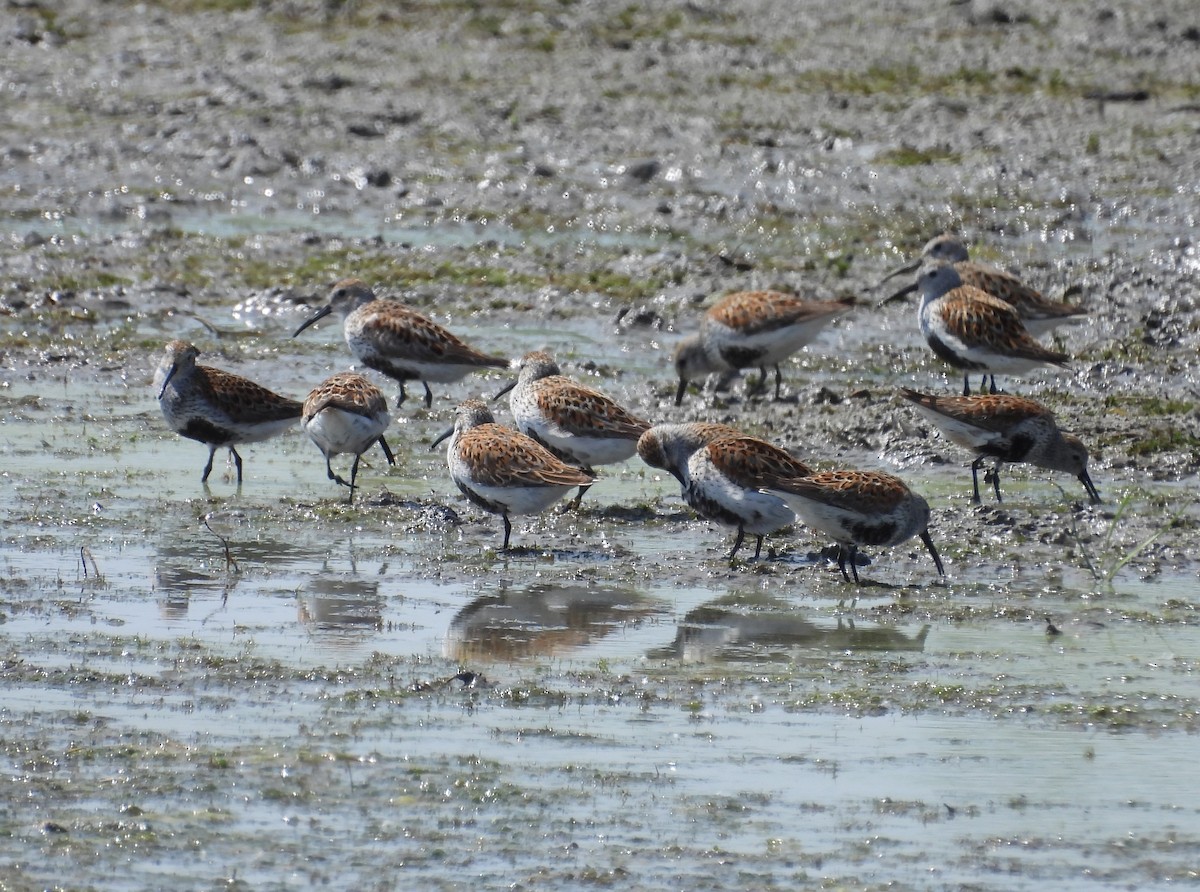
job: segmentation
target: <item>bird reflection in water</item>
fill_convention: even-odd
[[[170,621],[185,618],[194,602],[209,604],[219,595],[214,611],[223,610],[242,578],[241,567],[268,566],[277,569],[299,566],[308,557],[304,547],[296,543],[261,536],[253,532],[254,517],[244,507],[212,510],[201,518],[200,535],[198,539],[195,529],[186,527],[170,531],[156,544],[153,587],[161,615]]]
[[[379,582],[352,578],[345,579],[316,577],[297,596],[298,617],[301,623],[326,636],[332,641],[347,637],[360,638],[379,631],[383,626],[383,612],[384,600],[378,593]]]
[[[680,660],[687,662],[770,660],[777,654],[779,659],[789,659],[795,649],[834,651],[922,651],[930,628],[927,624],[914,633],[891,626],[874,623],[859,625],[850,618],[838,618],[835,626],[819,624],[781,603],[777,608],[749,609],[712,604],[700,606],[688,612],[679,624],[675,640],[669,646],[649,651],[648,658],[658,660]]]
[[[223,608],[238,580],[236,574],[205,572],[184,565],[178,556],[160,550],[159,561],[154,568],[154,591],[160,614],[165,620],[182,620],[187,616],[193,599],[211,606],[218,595],[215,605],[218,609]]]
[[[444,648],[446,657],[464,662],[482,658],[514,660],[532,656],[558,655],[582,648],[625,626],[639,622],[664,608],[648,602],[635,592],[613,588],[578,586],[535,585],[521,590],[503,590],[479,597],[461,610],[451,622]]]

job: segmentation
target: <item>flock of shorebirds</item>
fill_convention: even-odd
[[[737,531],[729,560],[733,561],[748,533],[756,537],[755,559],[759,558],[765,536],[799,521],[835,540],[842,577],[858,582],[858,547],[888,547],[919,536],[943,576],[943,563],[929,534],[930,505],[895,475],[867,470],[817,471],[778,446],[721,423],[652,423],[636,416],[604,394],[563,375],[551,354],[535,350],[518,360],[516,380],[505,389],[516,429],[498,424],[484,400],[468,399],[457,407],[454,425],[433,443],[449,440],[446,458],[451,479],[473,504],[502,518],[506,551],[511,537],[510,516],[540,513],[576,489],[575,508],[596,479],[594,468],[639,455],[648,465],[668,471],[681,484],[683,500],[701,516]],[[963,396],[939,396],[903,389],[900,394],[950,440],[972,452],[973,500],[980,501],[978,470],[992,461],[985,477],[1000,500],[999,469],[1004,462],[1024,462],[1077,476],[1093,503],[1100,497],[1087,472],[1088,452],[1078,438],[1059,429],[1050,410],[1034,400],[997,392],[995,376],[1020,374],[1043,364],[1064,366],[1070,357],[1041,345],[1034,336],[1085,314],[1075,305],[1051,301],[1006,271],[972,262],[962,242],[948,234],[931,239],[920,257],[884,278],[917,271],[915,283],[891,296],[889,301],[920,290],[919,327],[935,355],[964,374]],[[217,448],[227,447],[242,483],[242,459],[235,446],[269,439],[299,423],[325,456],[328,477],[354,494],[361,455],[377,443],[391,465],[395,461],[384,436],[391,419],[383,391],[360,373],[340,372],[323,381],[302,404],[230,372],[197,364],[198,348],[177,339],[169,343],[154,378],[162,415],[173,430],[210,448],[202,479],[207,482]],[[683,339],[675,351],[679,406],[692,380],[754,367],[762,373],[755,388],[765,391],[773,367],[777,400],[782,386],[780,363],[816,337],[827,323],[852,309],[854,300],[814,301],[766,290],[728,294],[704,313],[698,332]],[[379,299],[364,282],[352,278],[334,285],[328,303],[303,323],[293,336],[335,311],[342,317],[347,346],[361,364],[399,382],[398,406],[406,400],[405,382],[421,381],[431,408],[430,382],[456,382],[475,370],[510,367],[509,359],[478,352],[443,327],[396,300]],[[334,471],[331,461],[338,454],[354,455],[348,481]],[[982,374],[989,392],[971,396],[970,373]]]

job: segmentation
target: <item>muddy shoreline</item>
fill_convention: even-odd
[[[596,3],[66,2],[12,1],[0,22],[5,103],[0,172],[0,387],[5,583],[0,600],[4,692],[0,728],[9,794],[0,827],[0,889],[395,887],[576,888],[583,883],[648,888],[1086,888],[1195,881],[1196,795],[1161,767],[1191,759],[1200,706],[1191,684],[1197,668],[1200,257],[1193,233],[1200,194],[1200,18],[1183,0],[1140,9],[1024,4],[661,4],[650,10]],[[463,397],[493,395],[509,378],[497,372],[436,389],[431,411],[408,400],[390,430],[398,467],[364,463],[362,497],[350,507],[301,433],[245,449],[247,480],[239,492],[223,465],[200,487],[204,448],[166,432],[149,383],[166,340],[194,340],[209,361],[296,397],[351,361],[335,324],[289,336],[336,279],[357,275],[496,354],[548,347],[565,367],[649,419],[722,421],[765,436],[821,467],[868,467],[898,474],[929,499],[948,578],[939,581],[919,542],[873,555],[855,594],[804,529],[769,537],[770,560],[727,564],[732,536],[691,516],[670,480],[635,461],[607,469],[577,515],[553,513],[515,525],[516,554],[498,555],[500,523],[461,501],[432,442]],[[1090,308],[1089,319],[1055,336],[1072,367],[1011,381],[1011,390],[1044,401],[1087,445],[1103,504],[1092,508],[1076,481],[1018,467],[1005,472],[1003,504],[971,505],[968,461],[895,398],[899,386],[952,393],[961,381],[928,353],[909,304],[878,307],[880,278],[943,228],[961,232],[975,254]],[[861,303],[786,367],[783,401],[695,389],[676,410],[670,352],[716,295],[760,286]]]

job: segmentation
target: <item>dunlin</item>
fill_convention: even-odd
[[[471,399],[457,406],[454,427],[436,438],[433,448],[449,437],[447,464],[452,478],[462,493],[474,504],[486,511],[502,515],[504,527],[503,550],[508,551],[511,532],[510,515],[539,513],[564,497],[572,488],[591,485],[593,476],[560,460],[540,444],[518,431],[496,424],[488,406],[480,400]]]
[[[765,535],[795,523],[795,514],[781,497],[759,491],[757,481],[765,477],[778,478],[805,477],[813,472],[809,467],[778,447],[725,425],[701,423],[656,425],[642,435],[637,446],[639,454],[648,465],[669,471],[679,482],[685,502],[704,518],[737,530],[737,536],[729,556],[731,562],[741,547],[747,532],[757,537],[754,559],[759,559]]]
[[[201,480],[206,483],[211,472],[215,450],[227,446],[236,466],[238,485],[243,481],[243,463],[235,445],[269,439],[294,426],[301,415],[302,403],[273,392],[242,376],[195,363],[200,351],[194,346],[179,339],[169,342],[155,373],[154,382],[163,416],[173,430],[184,437],[205,443],[210,449]]]
[[[894,546],[918,535],[933,558],[939,574],[944,575],[942,561],[928,533],[930,510],[925,499],[911,490],[897,477],[882,472],[843,470],[823,472],[801,477],[783,477],[772,474],[761,475],[758,480],[762,490],[785,501],[805,525],[832,536],[839,546],[839,567],[845,579],[850,580],[845,568],[849,564],[855,582],[860,583],[855,561],[859,546]]]
[[[395,465],[394,457],[383,435],[391,420],[383,392],[362,375],[350,372],[332,375],[310,392],[303,406],[301,425],[326,458],[328,478],[341,485],[349,487],[352,501],[361,456],[372,444],[379,444],[389,464]],[[349,483],[335,473],[330,464],[331,457],[344,453],[354,454]]]
[[[993,266],[971,261],[966,247],[960,239],[948,233],[934,237],[924,246],[921,256],[886,275],[881,283],[899,275],[915,271],[924,263],[944,262],[953,265],[964,284],[977,288],[1007,303],[1016,310],[1027,330],[1035,336],[1039,336],[1064,323],[1077,321],[1086,317],[1087,311],[1076,305],[1050,300],[1011,273]],[[916,281],[887,298],[884,303],[903,297],[918,288]]]
[[[956,269],[950,264],[935,264],[924,267],[917,280],[922,295],[918,318],[921,331],[933,352],[953,367],[964,370],[964,395],[970,395],[969,371],[979,371],[992,376],[991,392],[996,393],[995,374],[1020,374],[1042,365],[1066,366],[1069,355],[1043,347],[1025,329],[1016,310],[1004,302],[972,286],[964,285]]]
[[[766,388],[767,368],[773,366],[775,371],[775,398],[779,400],[782,381],[780,363],[815,338],[831,320],[849,311],[854,306],[854,298],[850,297],[835,301],[812,301],[773,291],[735,292],[723,298],[704,314],[699,332],[683,339],[677,346],[674,359],[679,381],[675,403],[680,406],[689,380],[715,372],[731,372],[757,366],[762,376],[755,389],[760,391]]]
[[[397,381],[400,387],[397,407],[406,399],[405,381],[420,380],[425,389],[425,406],[430,408],[433,398],[428,382],[456,382],[471,372],[483,369],[508,367],[508,359],[483,354],[470,347],[446,329],[398,301],[377,299],[373,291],[360,279],[346,279],[334,285],[328,303],[305,321],[294,333],[293,338],[315,322],[336,311],[344,318],[344,337],[352,353],[365,365]]]
[[[1060,431],[1051,411],[1034,400],[1008,395],[990,395],[950,397],[928,395],[902,388],[901,395],[908,400],[951,441],[975,453],[976,457],[971,464],[974,502],[980,502],[977,470],[990,459],[995,459],[995,465],[984,478],[992,482],[997,500],[1000,501],[999,471],[1003,462],[1023,462],[1047,469],[1071,473],[1080,480],[1093,503],[1100,502],[1100,497],[1087,471],[1088,452],[1077,436]]]
[[[650,423],[632,414],[606,395],[561,374],[559,367],[551,355],[543,350],[526,353],[518,365],[518,379],[498,393],[496,399],[509,392],[511,410],[518,428],[564,461],[579,466],[589,474],[594,474],[594,466],[624,461],[634,455],[638,438],[650,427]],[[577,508],[588,486],[580,489],[572,505]]]

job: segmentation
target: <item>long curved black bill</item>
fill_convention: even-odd
[[[165,378],[161,389],[157,399],[161,400],[171,380],[178,370],[178,364],[173,364],[170,369]]]
[[[1102,501],[1097,489],[1091,479],[1085,468],[1078,478],[1085,488],[1088,493],[1090,500],[1093,504],[1098,504]]]
[[[492,401],[495,402],[515,388],[518,381],[515,379],[509,383],[502,389],[492,397]]]
[[[881,307],[894,302],[904,299],[909,295],[916,291],[918,287],[915,281],[895,292],[877,303],[876,306]]]
[[[383,436],[380,436],[377,441],[383,452],[389,465],[395,465],[394,455]]]
[[[888,273],[879,281],[878,286],[902,274],[914,272],[921,264],[923,260],[922,256],[911,261],[907,262]]]
[[[292,336],[294,338],[311,325],[328,315],[332,312],[332,305],[326,305],[302,323]]]
[[[440,444],[454,434],[454,427],[450,427],[437,437],[430,445],[430,451],[435,450]]]
[[[944,566],[939,554],[927,530],[920,532],[920,537],[934,560],[939,575],[945,576]]]

